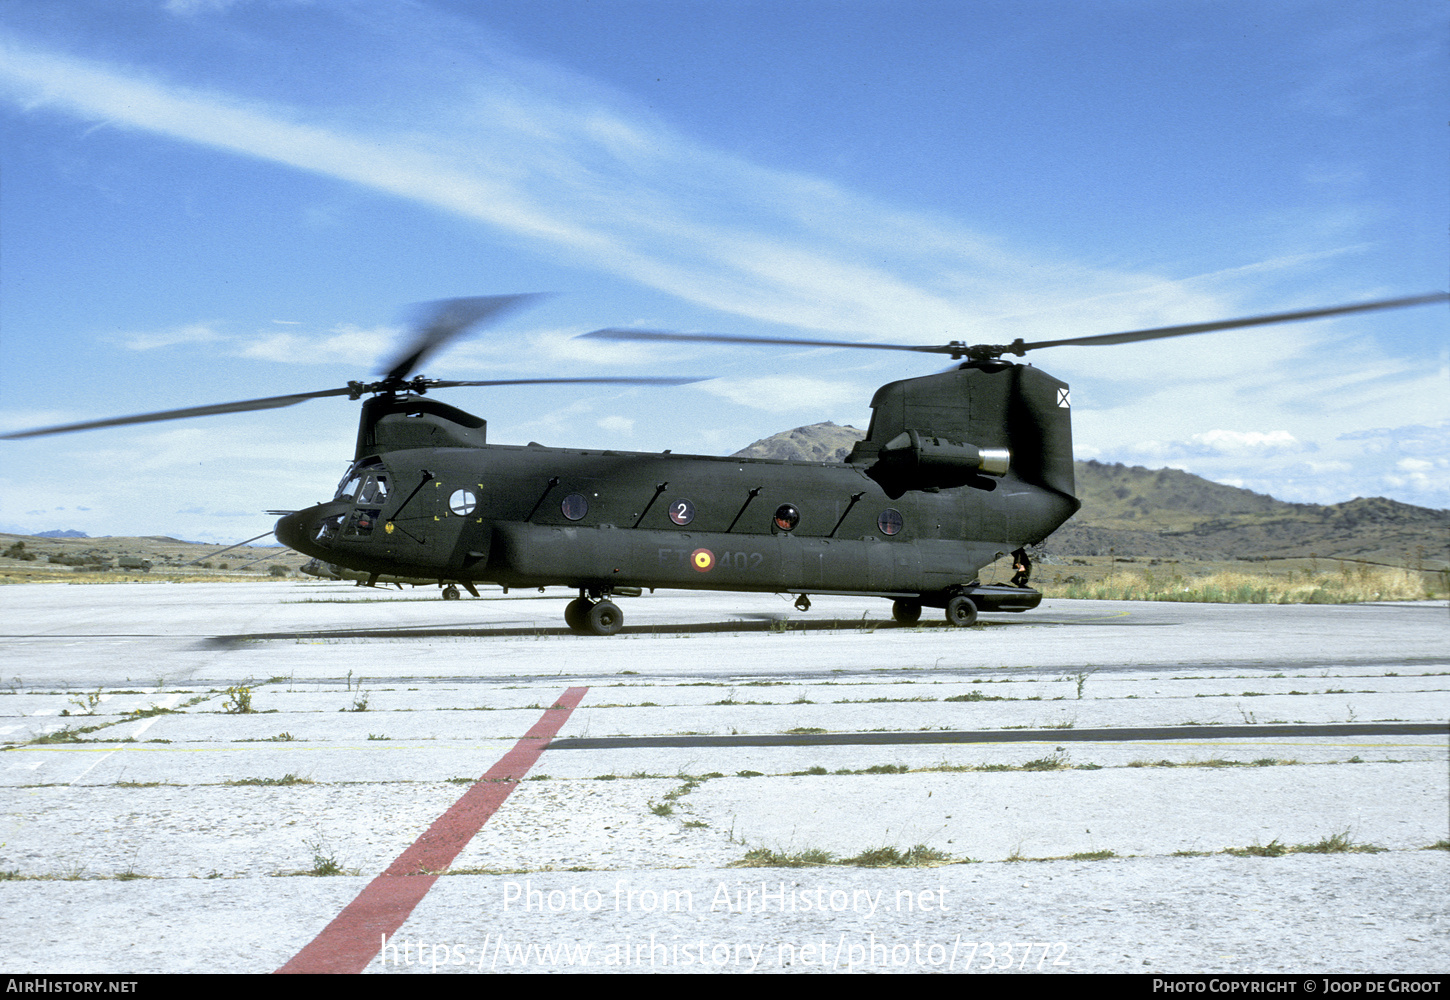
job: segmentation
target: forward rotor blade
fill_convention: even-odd
[[[137,424],[212,415],[286,407],[315,398],[348,394],[354,390],[347,388],[339,388],[308,393],[280,396],[144,414],[41,428],[0,435],[0,439],[17,439],[133,424]]]
[[[1066,345],[1089,346],[1118,344],[1255,326],[1308,320],[1332,316],[1447,302],[1450,296],[1442,292],[1428,295],[1355,304],[1203,323],[1029,343],[1018,342],[1007,349],[1019,355],[1024,351]]]
[[[764,338],[716,334],[693,334],[614,328],[607,328],[580,335],[574,339],[595,339],[623,341],[685,342],[760,345],[774,345],[889,350],[932,353],[953,353],[953,345],[916,346],[862,342],[849,342],[788,338]]]
[[[540,297],[537,293],[450,299],[423,304],[418,307],[417,332],[411,344],[383,373],[385,381],[400,381],[413,371],[430,355],[469,329],[487,320],[497,320],[510,311]]]
[[[673,386],[705,381],[708,377],[582,377],[578,378],[547,378],[477,381],[449,381],[427,380],[427,388],[478,387],[490,387],[520,385],[555,384],[609,384],[632,385]]]

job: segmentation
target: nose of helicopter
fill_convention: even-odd
[[[287,547],[297,551],[304,551],[309,547],[306,543],[309,538],[307,529],[315,521],[316,507],[284,515],[278,520],[274,528],[274,534],[277,540]]]
[[[327,557],[327,546],[320,536],[323,523],[326,519],[346,512],[350,506],[350,501],[341,503],[333,501],[284,515],[277,521],[273,532],[278,541],[296,551],[319,558]]]

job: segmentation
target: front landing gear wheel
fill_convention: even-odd
[[[603,636],[613,635],[621,629],[623,621],[623,615],[617,605],[610,601],[604,600],[592,605],[585,614],[585,630],[593,634]]]
[[[970,598],[963,595],[957,595],[948,600],[945,611],[945,619],[950,626],[965,627],[974,624],[977,619],[977,608]]]
[[[799,595],[794,603],[794,607],[799,611],[803,613],[809,611],[812,603],[810,599],[806,594]]]
[[[571,630],[582,633],[588,631],[587,616],[593,603],[582,597],[569,602],[565,609],[564,614],[566,623]]]
[[[442,591],[442,599],[446,601],[449,600],[458,600],[462,597],[457,587],[451,584],[444,587]]]
[[[909,600],[896,600],[892,606],[892,615],[897,622],[904,625],[913,625],[920,621],[923,607],[919,601]]]

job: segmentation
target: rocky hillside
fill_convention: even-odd
[[[828,421],[779,433],[757,441],[731,456],[799,461],[843,461],[856,442],[864,438],[866,432],[849,425],[840,426]]]
[[[1322,558],[1354,559],[1431,570],[1450,568],[1450,512],[1418,507],[1383,498],[1359,498],[1335,505],[1295,504],[1172,469],[1156,470],[1090,461],[1075,463],[1077,492],[1084,505],[1077,515],[1046,541],[1045,548],[1055,556],[1124,556],[1198,560]],[[757,441],[735,456],[820,461],[842,460],[864,431],[827,423],[798,428]]]

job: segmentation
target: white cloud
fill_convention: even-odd
[[[1252,453],[1266,455],[1300,450],[1304,447],[1291,433],[1282,430],[1267,432],[1250,431],[1246,432],[1219,429],[1192,435],[1190,447],[1195,446],[1210,454]]]
[[[164,9],[173,14],[184,16],[191,16],[206,13],[222,11],[236,4],[240,0],[165,0]]]
[[[124,334],[121,339],[124,346],[133,351],[146,351],[183,344],[200,343],[213,343],[224,339],[224,335],[218,332],[211,323],[195,323],[158,331]]]
[[[597,421],[597,425],[601,428],[612,433],[628,436],[633,433],[635,420],[616,415],[605,417]]]
[[[362,123],[355,112],[295,109],[184,86],[98,62],[42,50],[11,39],[3,47],[0,82],[26,108],[46,107],[310,171],[425,204],[496,228],[534,245],[703,305],[748,317],[824,331],[914,342],[960,338],[1002,340],[1129,329],[1231,314],[1238,303],[1224,296],[1225,273],[1187,281],[1064,263],[1004,247],[948,219],[904,211],[815,178],[760,167],[691,142],[637,111],[606,108],[591,85],[512,59],[478,67],[475,87],[446,107],[415,109],[406,131]]]
[[[854,403],[860,403],[864,409],[863,393],[860,387],[851,383],[823,379],[769,376],[743,379],[718,379],[699,384],[698,389],[738,404],[775,413],[811,412],[821,413]]]
[[[360,373],[371,371],[397,347],[401,333],[397,328],[385,326],[365,328],[350,324],[340,324],[323,334],[300,334],[259,331],[255,339],[233,344],[231,349],[239,356],[291,364],[343,364],[352,367]]]

